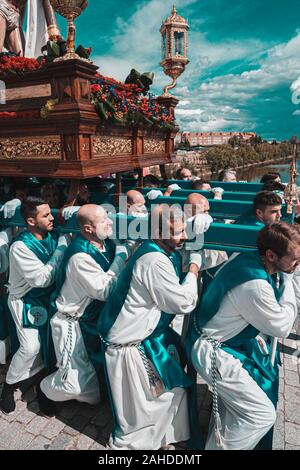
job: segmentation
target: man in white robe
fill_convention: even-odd
[[[107,298],[115,285],[118,275],[124,266],[128,247],[124,244],[116,247],[116,255],[112,254],[113,261],[106,272],[89,253],[77,250],[68,260],[65,273],[65,279],[56,302],[57,312],[51,320],[52,334],[57,360],[58,370],[43,380],[40,385],[42,391],[51,401],[65,401],[73,399],[94,405],[99,402],[102,392],[99,388],[99,384],[96,372],[87,352],[79,321],[82,317],[86,309],[94,299],[104,302]],[[110,254],[106,239],[112,235],[112,223],[104,209],[100,205],[88,204],[81,207],[77,214],[77,219],[81,232],[81,237],[88,242],[100,253],[105,257],[109,259]],[[72,339],[72,344],[67,343],[71,333]],[[70,246],[68,250],[72,250],[74,242]]]
[[[197,280],[199,268],[199,257],[195,254],[184,279],[181,284],[171,260],[177,249],[181,247],[186,239],[185,225],[181,211],[171,211],[170,218],[166,218],[163,206],[159,206],[152,212],[152,221],[158,216],[158,222],[152,226],[153,241],[147,241],[138,248],[127,266],[116,287],[122,306],[118,305],[116,312],[117,316],[109,331],[105,331],[106,325],[114,315],[112,304],[116,298],[117,292],[112,293],[101,316],[99,329],[100,336],[107,346],[105,353],[106,367],[116,421],[116,425],[110,440],[110,448],[115,449],[128,449],[133,450],[165,448],[171,443],[188,440],[191,433],[188,414],[187,390],[182,384],[167,388],[150,359],[143,352],[143,347],[152,339],[148,339],[156,330],[161,321],[163,312],[172,319],[172,313],[188,314],[195,308],[197,301]],[[125,279],[129,284],[127,294],[119,290],[119,285]],[[177,357],[176,347],[172,345],[167,353]],[[162,372],[168,373],[162,363]],[[173,373],[169,369],[169,375]]]
[[[203,195],[196,193],[191,193],[187,198],[185,204],[185,213],[187,217],[187,224],[190,224],[191,234],[195,236],[197,241],[198,238],[201,245],[204,241],[204,234],[209,228],[213,220],[209,214],[210,207],[209,202]],[[207,275],[210,275],[210,269],[219,266],[228,259],[226,252],[217,250],[203,249],[198,249],[196,240],[193,250],[197,250],[201,264],[200,268],[201,272],[206,271]],[[184,322],[184,315],[176,315],[172,323],[173,328],[177,333],[182,334],[186,328],[183,326]],[[188,268],[189,254],[189,243],[187,242],[181,251],[183,263],[183,271],[187,272]],[[199,280],[199,291],[202,287],[202,281]],[[211,275],[213,278],[213,273]]]
[[[23,314],[24,306],[23,297],[34,288],[42,289],[52,285],[55,280],[56,273],[68,243],[67,237],[63,235],[59,239],[56,248],[48,262],[44,264],[28,246],[22,240],[17,240],[11,245],[9,257],[9,275],[8,290],[9,294],[8,303],[15,324],[20,345],[18,351],[14,354],[8,370],[0,401],[0,410],[8,414],[15,411],[15,403],[13,393],[19,382],[27,379],[35,375],[44,367],[40,352],[41,347],[38,329],[23,327]],[[34,243],[41,244],[48,236],[53,229],[53,217],[49,206],[40,198],[29,197],[22,203],[21,212],[27,224],[27,233],[31,235]]]
[[[300,314],[300,268],[297,268],[294,273],[293,278],[293,285],[294,287],[295,295],[297,306],[298,313]]]
[[[2,304],[2,308],[0,308],[1,315],[0,322],[0,329],[1,333],[0,342],[0,364],[6,364],[6,359],[10,351],[10,344],[8,332],[7,327],[7,319],[5,314],[6,302],[6,296],[4,296],[4,286],[5,282],[7,278],[7,273],[9,262],[9,245],[12,239],[12,230],[9,228],[0,232],[0,280],[2,281],[3,285],[1,285],[0,300]]]
[[[253,450],[259,442],[272,428],[276,419],[276,410],[273,402],[245,367],[239,358],[226,351],[227,343],[251,326],[264,335],[283,338],[289,335],[293,326],[297,311],[291,276],[285,276],[281,297],[276,297],[276,290],[270,282],[270,276],[279,273],[293,273],[300,261],[300,233],[295,227],[282,223],[276,223],[270,227],[263,228],[258,237],[257,269],[264,273],[264,277],[256,277],[243,283],[239,282],[240,271],[233,272],[239,257],[224,264],[210,286],[211,292],[218,290],[219,301],[215,296],[215,301],[220,302],[217,312],[207,321],[203,318],[205,307],[200,309],[193,325],[197,324],[197,318],[204,323],[200,330],[192,326],[190,332],[195,335],[192,341],[191,357],[194,367],[209,385],[216,388],[218,404],[214,410],[215,434],[212,419],[206,446],[207,450],[227,449],[232,450]],[[269,351],[262,336],[258,335],[256,341],[262,357],[268,358]],[[221,286],[230,275],[236,279],[235,286],[220,296]],[[212,305],[211,298],[206,294],[205,305]],[[262,378],[261,372],[258,372],[258,379]],[[219,411],[219,417],[215,414]]]

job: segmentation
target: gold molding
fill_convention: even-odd
[[[129,137],[118,137],[95,135],[93,138],[93,153],[94,157],[106,155],[132,155],[132,139]]]
[[[145,154],[154,153],[166,153],[166,146],[165,141],[166,140],[162,139],[144,138],[144,152]]]
[[[0,160],[20,160],[41,159],[39,160],[51,159],[60,160],[61,158],[62,150],[60,137],[52,136],[35,136],[37,137],[23,138],[0,138]]]

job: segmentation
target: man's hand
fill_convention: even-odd
[[[146,197],[150,200],[154,200],[159,197],[164,195],[163,194],[162,191],[155,189],[153,189],[149,191],[146,195]]]
[[[62,216],[66,221],[70,219],[75,213],[77,213],[80,208],[80,206],[69,206],[71,207],[67,207],[62,210]]]
[[[199,274],[199,269],[198,265],[197,265],[193,263],[192,262],[189,266],[189,271],[187,272],[192,273],[196,276],[200,275]]]
[[[14,217],[17,208],[21,206],[21,201],[18,199],[13,199],[7,202],[1,207],[0,212],[2,212],[5,219]]]
[[[165,197],[167,197],[171,196],[172,192],[176,190],[181,190],[181,188],[178,184],[174,183],[174,184],[169,185],[167,189],[164,194]]]
[[[203,262],[202,257],[202,256],[201,252],[193,251],[190,253],[189,260],[189,266],[193,265],[197,266],[198,270],[199,271],[201,267]]]

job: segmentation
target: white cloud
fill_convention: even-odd
[[[180,109],[180,108],[176,110],[176,117],[177,115],[184,116],[188,116],[199,115],[203,114],[203,110],[199,109]]]
[[[181,107],[183,107],[189,105],[191,103],[190,100],[180,100],[179,105],[178,103],[178,108]]]
[[[257,122],[253,122],[253,118],[249,114],[247,107],[247,103],[252,99],[259,100],[260,94],[267,91],[274,91],[274,97],[272,101],[276,100],[276,91],[277,87],[284,86],[292,92],[297,93],[300,102],[300,64],[298,59],[300,48],[300,32],[287,43],[275,46],[268,51],[266,57],[260,61],[260,68],[252,70],[250,69],[238,74],[229,74],[222,76],[218,76],[201,84],[196,92],[190,85],[191,95],[186,95],[185,99],[190,99],[195,108],[200,107],[206,112],[201,115],[201,120],[207,115],[206,125],[213,131],[217,122],[220,126],[220,130],[228,129],[233,130],[250,130],[256,127]],[[190,130],[202,130],[204,127],[201,122],[195,120],[191,120],[188,125]],[[179,115],[178,122],[185,126],[187,125]],[[210,119],[213,112],[214,120]],[[296,111],[295,115],[299,115]]]
[[[293,115],[298,116],[296,115],[300,115],[300,110],[297,110],[293,112]]]
[[[202,131],[225,130],[251,130],[256,128],[257,118],[250,115],[247,106],[250,100],[259,99],[262,92],[275,91],[280,86],[290,87],[291,93],[298,93],[300,102],[300,64],[299,60],[300,42],[300,30],[286,43],[277,45],[268,49],[265,43],[257,39],[249,39],[241,41],[226,39],[219,43],[211,43],[203,32],[196,31],[195,27],[199,28],[199,22],[194,25],[191,21],[189,36],[189,63],[184,74],[179,79],[173,94],[181,100],[176,113],[178,121],[182,129]],[[100,73],[123,81],[132,67],[142,72],[149,71],[155,72],[155,81],[152,89],[154,93],[161,94],[163,87],[172,80],[165,76],[159,65],[160,59],[160,35],[159,30],[161,23],[171,12],[173,0],[151,0],[141,5],[129,19],[118,18],[111,40],[111,48],[107,54],[93,59],[100,67]],[[211,74],[234,61],[247,64],[248,68],[241,73],[234,73],[234,66],[229,73],[201,81],[201,77]],[[176,0],[178,13],[186,17],[185,8],[199,0]],[[265,98],[257,105],[262,106],[271,106],[265,102],[272,98]],[[271,102],[277,99],[275,94]]]
[[[136,12],[126,21],[120,17],[117,19],[111,42],[112,46],[110,50],[110,54],[105,56],[100,56],[93,58],[94,62],[100,65],[100,70],[105,70],[108,75],[114,77],[124,80],[132,67],[142,72],[159,70],[159,63],[161,60],[161,36],[159,31],[162,21],[171,14],[173,4],[175,0],[151,0],[139,6]],[[197,2],[199,0],[176,0],[177,12],[184,14],[184,8]],[[165,78],[164,86],[168,83]],[[127,62],[127,68],[124,67]],[[164,74],[161,73],[161,79]]]

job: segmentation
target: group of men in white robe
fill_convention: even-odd
[[[78,209],[77,218],[83,248],[70,253],[65,264],[63,282],[55,299],[55,313],[51,320],[52,337],[57,361],[56,368],[50,375],[41,372],[37,389],[41,412],[49,416],[55,415],[55,402],[73,399],[95,405],[108,393],[114,416],[114,427],[110,440],[111,449],[170,449],[174,443],[189,440],[193,434],[188,391],[191,385],[182,365],[177,362],[181,353],[169,330],[174,315],[187,316],[197,309],[199,286],[199,272],[224,263],[228,259],[225,254],[205,250],[186,252],[184,247],[187,240],[186,223],[183,213],[177,208],[165,212],[163,206],[157,206],[153,211],[151,220],[157,220],[151,232],[152,239],[140,244],[117,244],[111,253],[107,240],[112,234],[112,223],[103,207],[89,204]],[[224,297],[216,314],[204,325],[192,347],[189,358],[197,371],[218,392],[221,444],[222,449],[253,449],[274,424],[276,414],[274,405],[237,359],[220,347],[214,350],[214,342],[225,343],[251,324],[264,335],[284,337],[291,331],[297,312],[296,301],[291,276],[286,276],[279,301],[268,282],[257,280],[246,282],[228,291]],[[24,327],[24,298],[33,289],[44,289],[54,284],[73,242],[68,235],[62,235],[52,243],[52,251],[43,243],[53,231],[53,219],[49,205],[42,200],[28,197],[22,204],[21,209],[30,237],[27,245],[26,237],[12,241],[9,254],[8,306],[15,323],[20,345],[10,364],[0,401],[0,408],[5,414],[15,411],[14,392],[18,384],[43,370],[40,329]],[[267,273],[293,272],[300,262],[300,236],[297,229],[287,229],[286,224],[276,223],[273,233],[267,228],[264,248],[260,250],[260,257]],[[95,324],[107,390],[102,390],[79,324],[91,303],[96,300],[102,303],[99,322]],[[207,230],[210,222],[208,201],[199,194],[189,196],[187,202],[192,209],[188,219],[201,231]],[[213,430],[213,419],[206,446],[207,450],[220,448]],[[285,242],[279,254],[274,249],[274,237]],[[213,384],[212,359],[216,362],[217,379]],[[40,259],[31,247],[31,242],[43,252]],[[97,256],[103,257],[104,265],[97,263]],[[264,346],[264,337],[259,335],[259,344]],[[162,347],[164,358],[157,357]],[[181,332],[182,325],[177,326],[177,331]],[[11,240],[1,243],[7,246]]]

